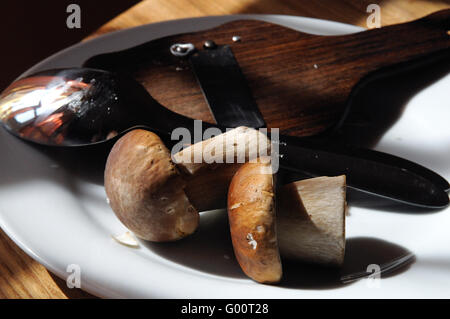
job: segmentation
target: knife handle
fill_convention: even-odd
[[[372,150],[340,145],[324,143],[317,141],[289,136],[280,136],[279,150],[280,166],[282,168],[312,176],[346,174],[348,186],[362,191],[417,206],[431,208],[441,208],[449,205],[449,197],[446,192],[449,188],[448,182],[439,175],[424,167],[410,161],[388,154]]]

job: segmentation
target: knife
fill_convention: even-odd
[[[279,145],[280,167],[311,176],[346,174],[348,187],[415,206],[434,208],[439,208],[447,206],[449,202],[448,190],[450,185],[445,179],[436,173],[416,163],[386,153],[344,145],[331,144],[326,142],[319,142],[310,138],[302,138],[281,135]],[[266,126],[264,119],[253,98],[249,86],[229,45],[223,45],[217,46],[213,41],[206,41],[204,50],[200,50],[189,56],[191,66],[210,109],[218,125],[229,127],[246,126],[256,128],[261,128]]]

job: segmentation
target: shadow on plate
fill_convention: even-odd
[[[109,142],[98,145],[79,148],[68,148],[44,146],[25,141],[18,138],[9,133],[0,125],[0,144],[1,148],[0,169],[0,187],[3,185],[8,186],[34,180],[61,180],[62,176],[71,177],[76,177],[88,182],[103,186],[103,174],[106,160],[113,143]]]
[[[186,266],[202,272],[234,278],[238,278],[245,279],[246,277],[242,272],[234,257],[234,255],[229,230],[228,219],[226,211],[221,210],[212,211],[201,213],[200,224],[196,233],[180,241],[168,243],[156,243],[141,241],[141,243],[154,252],[159,255],[178,264]]]
[[[309,265],[291,261],[287,261],[283,263],[284,277],[281,286],[286,288],[297,289],[330,289],[343,287],[349,285],[341,282],[340,277],[363,271],[366,271],[367,267],[372,264],[382,265],[407,254],[409,251],[405,248],[390,242],[374,238],[366,237],[355,237],[347,239],[344,263],[341,269],[328,268],[315,265]],[[394,276],[404,272],[408,270],[411,264],[408,264],[393,271],[381,276],[381,278],[386,278]]]
[[[199,229],[195,234],[181,241],[172,243],[155,243],[140,241],[143,245],[162,257],[173,262],[205,273],[237,279],[247,279],[246,275],[241,270],[234,256],[226,212],[221,210],[202,213]],[[369,264],[383,264],[406,254],[408,250],[395,244],[375,238],[361,237],[347,239],[345,262],[342,269],[336,269],[304,264],[283,259],[283,280],[279,287],[295,289],[331,289],[345,286],[340,280],[341,276],[366,270]],[[388,276],[394,276],[407,270],[408,266],[393,272]]]
[[[353,98],[350,104],[348,115],[337,130],[325,136],[333,141],[340,141],[349,144],[365,147],[373,147],[390,127],[400,118],[407,104],[416,94],[444,77],[450,73],[450,60],[447,55],[433,57],[413,67],[406,65],[397,68],[393,68],[391,74],[377,78],[376,77],[358,90],[357,94]],[[421,152],[419,147],[414,151]],[[426,108],[427,104],[422,106]]]

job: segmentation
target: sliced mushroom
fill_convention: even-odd
[[[295,182],[284,186],[278,190],[277,211],[277,220],[278,242],[282,256],[308,262],[334,266],[341,266],[344,260],[345,245],[346,183],[345,175],[334,177],[319,177]]]
[[[265,135],[253,129],[240,127],[187,148],[173,156],[177,164],[173,163],[169,152],[159,137],[153,133],[145,130],[133,130],[119,139],[109,154],[105,171],[105,189],[113,210],[124,225],[141,238],[150,241],[171,241],[180,239],[194,232],[198,226],[199,216],[198,211],[224,207],[229,183],[233,175],[242,164],[227,164],[227,157],[244,162],[255,158],[259,150],[270,150],[270,142]],[[212,161],[207,162],[203,161],[203,152],[213,152]],[[199,155],[201,160],[196,162],[194,157]]]
[[[254,280],[261,283],[276,283],[280,281],[282,276],[282,269],[278,247],[275,223],[276,223],[274,189],[274,181],[270,161],[265,160],[254,163],[246,163],[239,169],[233,178],[229,188],[228,201],[228,212],[232,242],[236,258],[245,274]]]
[[[317,264],[336,266],[342,265],[344,259],[345,245],[345,215],[346,211],[345,188],[345,176],[313,178],[292,183],[278,189],[276,201],[277,210],[276,215],[274,209],[274,188],[269,164],[258,164],[247,163],[241,167],[233,178],[229,188],[228,201],[228,212],[232,242],[236,257],[242,269],[248,276],[256,281],[266,283],[276,283],[281,277],[281,264],[279,260],[279,256]]]
[[[145,130],[133,130],[122,137],[115,143],[108,157],[105,172],[105,190],[110,201],[110,205],[115,213],[125,226],[142,239],[152,241],[171,241],[180,239],[194,232],[198,226],[199,214],[189,201],[184,191],[185,183],[171,159],[170,153],[161,140],[156,134]]]

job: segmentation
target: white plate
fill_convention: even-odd
[[[125,247],[111,239],[111,235],[123,233],[126,229],[115,217],[106,202],[103,187],[85,182],[59,167],[47,156],[8,134],[2,129],[0,133],[0,226],[27,253],[60,277],[67,278],[67,265],[78,264],[81,270],[81,287],[92,294],[105,297],[198,298],[336,298],[450,297],[450,290],[449,209],[431,214],[409,214],[384,211],[380,209],[352,207],[347,221],[348,251],[345,268],[363,270],[368,264],[377,263],[384,258],[401,254],[405,249],[416,253],[417,260],[412,266],[380,281],[379,287],[374,287],[366,280],[347,285],[336,284],[335,275],[329,271],[291,265],[287,265],[285,285],[279,286],[259,285],[243,276],[234,258],[228,237],[225,213],[220,211],[203,215],[198,233],[182,242],[170,244],[141,244],[139,249]],[[450,179],[450,142],[448,93],[450,89],[450,76],[446,75],[434,84],[418,92],[408,103],[402,116],[382,138],[375,148],[411,159],[427,166]],[[344,34],[362,30],[357,27],[326,21],[298,17],[245,15],[241,16],[211,17],[163,22],[113,33],[66,49],[36,65],[26,73],[48,68],[78,66],[91,55],[127,48],[155,38],[176,33],[201,30],[238,18],[253,18],[278,23],[303,31],[318,34]]]

